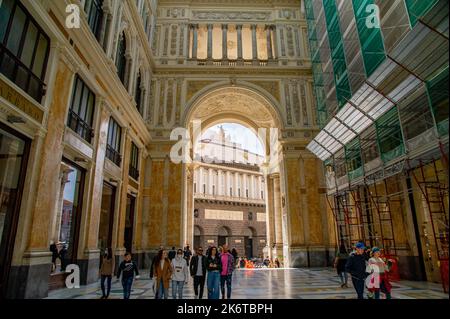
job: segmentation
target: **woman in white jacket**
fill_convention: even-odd
[[[178,298],[181,299],[183,298],[183,292],[184,284],[188,284],[189,272],[189,268],[186,261],[183,257],[183,251],[178,248],[176,257],[171,261],[172,265],[173,272],[172,277],[172,295],[173,299],[177,299],[177,291],[178,293]]]

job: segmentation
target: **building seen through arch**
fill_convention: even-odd
[[[349,250],[359,241],[381,248],[386,258],[395,261],[397,280],[424,281],[415,284],[434,286],[433,291],[448,291],[449,208],[448,201],[448,70],[448,0],[351,0],[129,0],[0,0],[0,298],[45,298],[65,286],[67,264],[79,266],[81,286],[98,284],[101,256],[110,246],[117,264],[128,250],[139,267],[147,272],[160,246],[167,248],[228,243],[239,250],[240,257],[265,255],[292,269],[283,271],[286,286],[304,276],[293,276],[316,267],[329,274],[340,245]],[[242,125],[256,136],[261,148],[257,151],[216,129],[217,136],[197,138],[213,127],[229,124]],[[80,8],[80,29],[67,26],[68,3]],[[379,26],[374,27],[368,4],[379,10]],[[298,297],[297,282],[284,291]],[[220,146],[222,152],[206,152],[211,145]]]
[[[256,135],[241,125],[235,124],[228,124],[225,131],[224,125],[217,125],[207,130],[199,139],[194,147],[195,152],[194,187],[194,212],[198,213],[194,216],[194,243],[203,247],[228,245],[230,249],[236,248],[239,256],[256,257],[262,257],[266,246],[266,199],[264,195],[266,193],[265,178],[260,166],[264,160],[263,156],[247,149],[243,145],[232,140],[228,130],[236,130],[237,134],[241,134],[242,140],[246,139],[258,143]],[[199,229],[203,230],[201,236],[195,234]]]

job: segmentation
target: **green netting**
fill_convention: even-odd
[[[359,37],[364,65],[367,77],[369,77],[386,58],[383,40],[380,28],[367,26],[368,17],[373,13],[371,11],[365,9],[370,5],[374,5],[374,0],[353,0],[353,5],[358,33]]]
[[[414,27],[419,19],[425,15],[438,1],[439,0],[405,0],[406,7],[408,12],[411,26]]]
[[[364,173],[361,152],[360,141],[359,137],[357,137],[354,139],[345,146],[345,154],[347,169],[348,176],[350,180],[352,180],[363,175]]]
[[[312,0],[305,0],[305,6],[309,45],[310,43],[310,51],[312,63],[313,78],[314,86],[314,95],[316,100],[317,116],[317,122],[320,128],[322,128],[326,125],[328,117],[328,113],[327,106],[325,100],[325,94],[323,84],[323,75],[322,65],[320,57],[320,50],[317,38],[316,29],[316,22],[314,17],[314,13],[313,9]]]
[[[339,22],[338,12],[335,0],[323,0],[323,3],[325,14],[327,30],[331,54],[336,91],[339,108],[343,107],[347,101],[351,98],[351,91],[348,77],[342,38]]]
[[[383,115],[375,122],[376,126],[377,136],[377,140],[381,157],[381,158],[385,163],[390,161],[405,154],[405,149],[403,137],[399,120],[397,107],[393,107],[392,109]]]
[[[448,65],[445,69],[432,79],[426,83],[426,87],[429,101],[436,123],[438,132],[440,136],[448,135],[449,131],[449,90],[448,86],[449,80],[449,68]]]

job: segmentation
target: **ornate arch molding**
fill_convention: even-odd
[[[237,116],[246,117],[262,127],[276,127],[283,130],[285,124],[281,112],[281,106],[277,100],[268,92],[264,89],[254,84],[243,81],[238,81],[230,84],[230,81],[221,81],[206,86],[197,92],[187,103],[185,111],[183,115],[183,125],[188,128],[190,122],[196,118],[204,120],[225,113],[229,116],[234,114]]]

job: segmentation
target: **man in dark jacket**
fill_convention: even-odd
[[[192,257],[189,267],[190,273],[194,280],[194,285],[195,299],[202,299],[203,295],[204,288],[206,276],[207,264],[207,259],[203,254],[203,248],[198,246],[197,250],[197,254]],[[200,286],[200,292],[199,288]]]
[[[168,256],[168,257],[171,262],[173,258],[174,259],[175,258],[177,253],[175,249],[175,247],[171,247],[173,248],[169,251]]]
[[[367,277],[366,268],[366,260],[364,252],[365,248],[363,242],[358,242],[355,247],[356,247],[356,253],[349,257],[345,266],[345,271],[351,274],[353,284],[355,289],[357,293],[358,299],[364,299],[364,295],[365,279]]]
[[[138,268],[135,262],[131,260],[131,254],[127,251],[124,256],[124,260],[120,264],[118,268],[117,275],[117,279],[119,279],[122,273],[122,282],[124,299],[129,299],[130,297],[134,274],[136,274],[136,279],[140,278],[139,277],[139,273]]]

